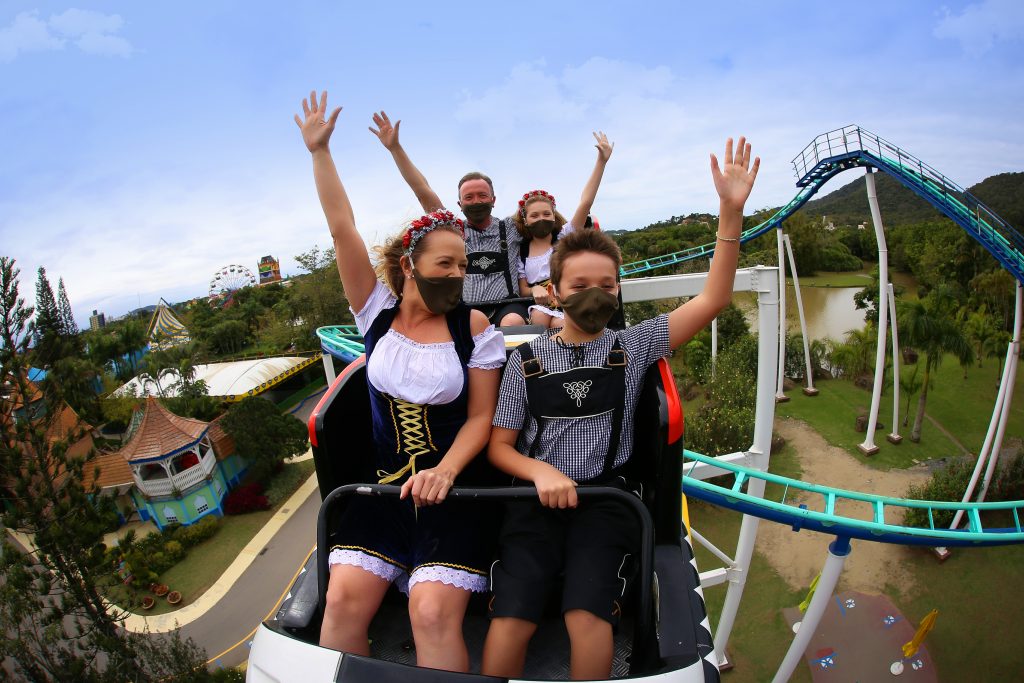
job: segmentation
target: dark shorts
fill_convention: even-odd
[[[500,325],[501,321],[507,314],[514,313],[520,315],[523,319],[524,323],[528,321],[529,317],[528,309],[526,304],[516,302],[510,303],[498,302],[493,304],[489,303],[467,304],[472,308],[481,311],[487,315],[489,322],[495,325]]]
[[[499,560],[491,569],[491,587],[493,595],[490,605],[490,617],[512,617],[539,623],[552,590],[562,585],[561,613],[580,608],[616,625],[620,615],[627,584],[629,567],[640,546],[640,525],[634,514],[620,503],[608,500],[590,500],[580,503],[579,508],[564,510],[545,508],[535,501],[508,503],[499,546]]]
[[[447,500],[440,504],[415,509],[410,498],[403,500],[389,497],[354,496],[335,525],[329,539],[331,549],[356,550],[378,558],[410,575],[416,568],[433,565],[458,569],[486,577],[493,556],[496,519],[492,508],[467,501]]]

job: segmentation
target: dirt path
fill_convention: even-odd
[[[901,498],[911,484],[919,484],[929,479],[929,471],[923,466],[886,472],[869,468],[841,449],[830,445],[814,430],[802,421],[790,419],[776,419],[776,429],[797,452],[804,481],[845,489]],[[783,578],[795,588],[807,588],[824,564],[828,545],[835,537],[808,531],[793,532],[790,527],[770,522],[761,522],[756,545]],[[904,591],[909,590],[911,577],[905,564],[912,554],[921,551],[893,545],[854,540],[838,588],[879,594],[887,583],[897,585]],[[854,503],[837,505],[837,513],[864,518],[868,516],[868,505]],[[817,510],[824,509],[820,498],[805,495],[796,499]],[[899,520],[887,514],[886,521],[893,523]]]

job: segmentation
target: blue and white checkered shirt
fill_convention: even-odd
[[[651,364],[669,353],[668,317],[664,314],[617,332],[606,329],[600,338],[584,344],[582,366],[604,366],[617,334],[627,357],[625,398],[626,402],[618,452],[613,467],[622,466],[632,454],[634,415],[645,375]],[[536,456],[540,460],[548,463],[578,483],[600,476],[608,450],[612,427],[612,413],[604,414],[578,419],[553,419],[547,422]],[[510,356],[501,384],[498,404],[493,421],[493,426],[520,431],[516,447],[521,454],[529,453],[537,432],[537,423],[530,414],[520,352],[516,350]],[[553,330],[529,343],[534,354],[546,371],[553,372],[571,370],[574,366],[574,351],[556,343],[551,337],[558,330]]]

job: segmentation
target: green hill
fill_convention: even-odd
[[[876,186],[880,210],[884,224],[888,226],[912,224],[935,220],[939,215],[936,209],[886,173],[877,173]],[[996,213],[1018,229],[1024,231],[1024,172],[998,174],[988,178],[967,189]],[[803,209],[810,216],[826,216],[837,226],[864,223],[870,224],[870,214],[862,175],[827,195],[809,202]]]

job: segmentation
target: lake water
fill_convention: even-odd
[[[811,287],[801,284],[801,293],[809,338],[814,339],[830,338],[841,342],[850,330],[861,329],[865,326],[864,311],[855,308],[854,297],[860,289],[856,287]],[[738,293],[733,300],[743,311],[752,330],[756,330],[756,296],[751,293]],[[791,283],[787,288],[786,301],[788,328],[791,334],[799,334],[800,328],[794,288]],[[907,293],[912,295],[916,290],[916,283],[911,276],[901,273],[893,273],[893,280],[904,287]],[[866,285],[870,279],[870,273],[863,272],[856,274],[863,277]]]

